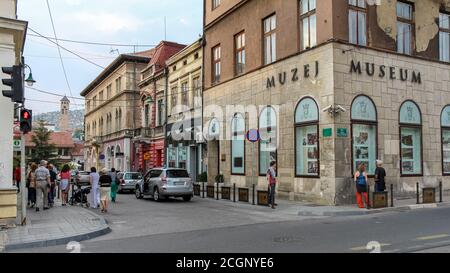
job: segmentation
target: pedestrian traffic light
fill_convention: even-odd
[[[11,87],[11,90],[3,90],[2,92],[3,96],[11,98],[12,102],[20,103],[24,103],[24,83],[23,78],[24,80],[23,66],[19,65],[16,65],[11,67],[2,67],[2,72],[11,76],[11,78],[7,79],[2,79],[2,83],[6,86]]]
[[[20,121],[20,130],[25,134],[26,134],[32,130],[32,110],[24,109],[21,110]]]

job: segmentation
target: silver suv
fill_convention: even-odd
[[[188,173],[185,169],[171,168],[156,168],[147,172],[143,180],[136,184],[135,195],[137,199],[141,199],[145,197],[151,197],[158,202],[169,197],[182,197],[184,201],[189,202],[193,196],[193,183]]]
[[[143,178],[141,173],[137,172],[119,172],[117,176],[117,181],[119,182],[118,191],[119,193],[123,193],[125,191],[134,191],[138,182],[140,182]]]

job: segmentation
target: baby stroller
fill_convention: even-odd
[[[73,191],[72,190],[72,195],[69,201],[69,205],[73,206],[76,205],[80,205],[88,208],[90,205],[88,201],[87,195],[90,193],[90,187],[82,188],[81,186],[77,186],[77,189]]]

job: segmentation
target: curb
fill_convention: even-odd
[[[308,216],[312,217],[313,216],[317,217],[324,216],[328,217],[343,216],[358,216],[389,212],[402,212],[420,209],[428,209],[433,208],[448,207],[450,206],[450,202],[442,202],[444,203],[422,204],[418,204],[410,205],[399,207],[392,207],[377,209],[373,209],[367,210],[363,209],[359,210],[341,211],[324,211],[320,212],[308,211],[299,211],[297,216]]]
[[[106,226],[97,230],[81,234],[60,238],[38,241],[22,243],[14,244],[7,244],[3,246],[3,251],[9,251],[22,249],[35,248],[48,247],[53,246],[64,245],[72,241],[76,241],[78,242],[87,240],[102,236],[107,234],[112,231],[104,218],[96,214],[89,212],[99,218],[101,222]]]

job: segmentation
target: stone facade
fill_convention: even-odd
[[[334,204],[353,203],[354,184],[351,179],[352,175],[351,103],[359,95],[365,95],[372,99],[375,104],[378,115],[378,143],[377,148],[378,158],[383,160],[388,175],[386,183],[394,185],[397,194],[414,194],[416,182],[420,182],[421,186],[437,187],[438,181],[443,180],[445,190],[450,187],[450,179],[442,175],[441,158],[440,117],[443,107],[450,102],[449,65],[370,49],[363,49],[340,43],[327,43],[309,51],[288,58],[205,91],[204,96],[205,107],[220,105],[225,113],[225,105],[263,106],[268,105],[279,106],[278,129],[279,142],[278,147],[278,192],[281,197],[298,200],[307,200],[322,204]],[[298,102],[305,96],[311,96],[319,106],[319,117],[320,178],[303,178],[295,176],[295,110]],[[423,176],[402,177],[400,173],[399,107],[405,100],[412,100],[418,104],[422,113],[423,157]],[[245,157],[246,176],[231,175],[231,155],[230,140],[221,140],[218,154],[215,141],[208,142],[208,156],[210,181],[218,171],[214,162],[220,161],[220,172],[224,174],[226,183],[241,186],[251,186],[253,177],[252,166],[258,174],[258,146],[245,142]],[[381,78],[376,74],[372,76],[351,72],[351,61],[375,63],[375,67],[383,65],[397,69],[397,77],[400,68],[421,73],[421,84],[387,77]],[[333,117],[321,110],[330,105],[339,105],[348,110]],[[223,136],[227,136],[233,113],[226,113],[226,118],[219,120]],[[319,66],[319,72],[316,78],[312,72],[308,79],[304,77],[304,65],[310,65],[311,72],[316,62]],[[258,176],[257,188],[264,189],[267,183],[265,176]],[[336,137],[337,128],[347,128],[348,136]],[[291,70],[298,68],[298,81],[291,81]],[[279,73],[288,75],[285,84],[281,85],[278,81]],[[322,133],[324,128],[331,128],[333,133],[331,137],[324,137]],[[247,118],[246,129],[257,128],[257,124]],[[275,87],[268,88],[266,81],[275,76]],[[205,114],[204,123],[208,124],[212,116]]]

